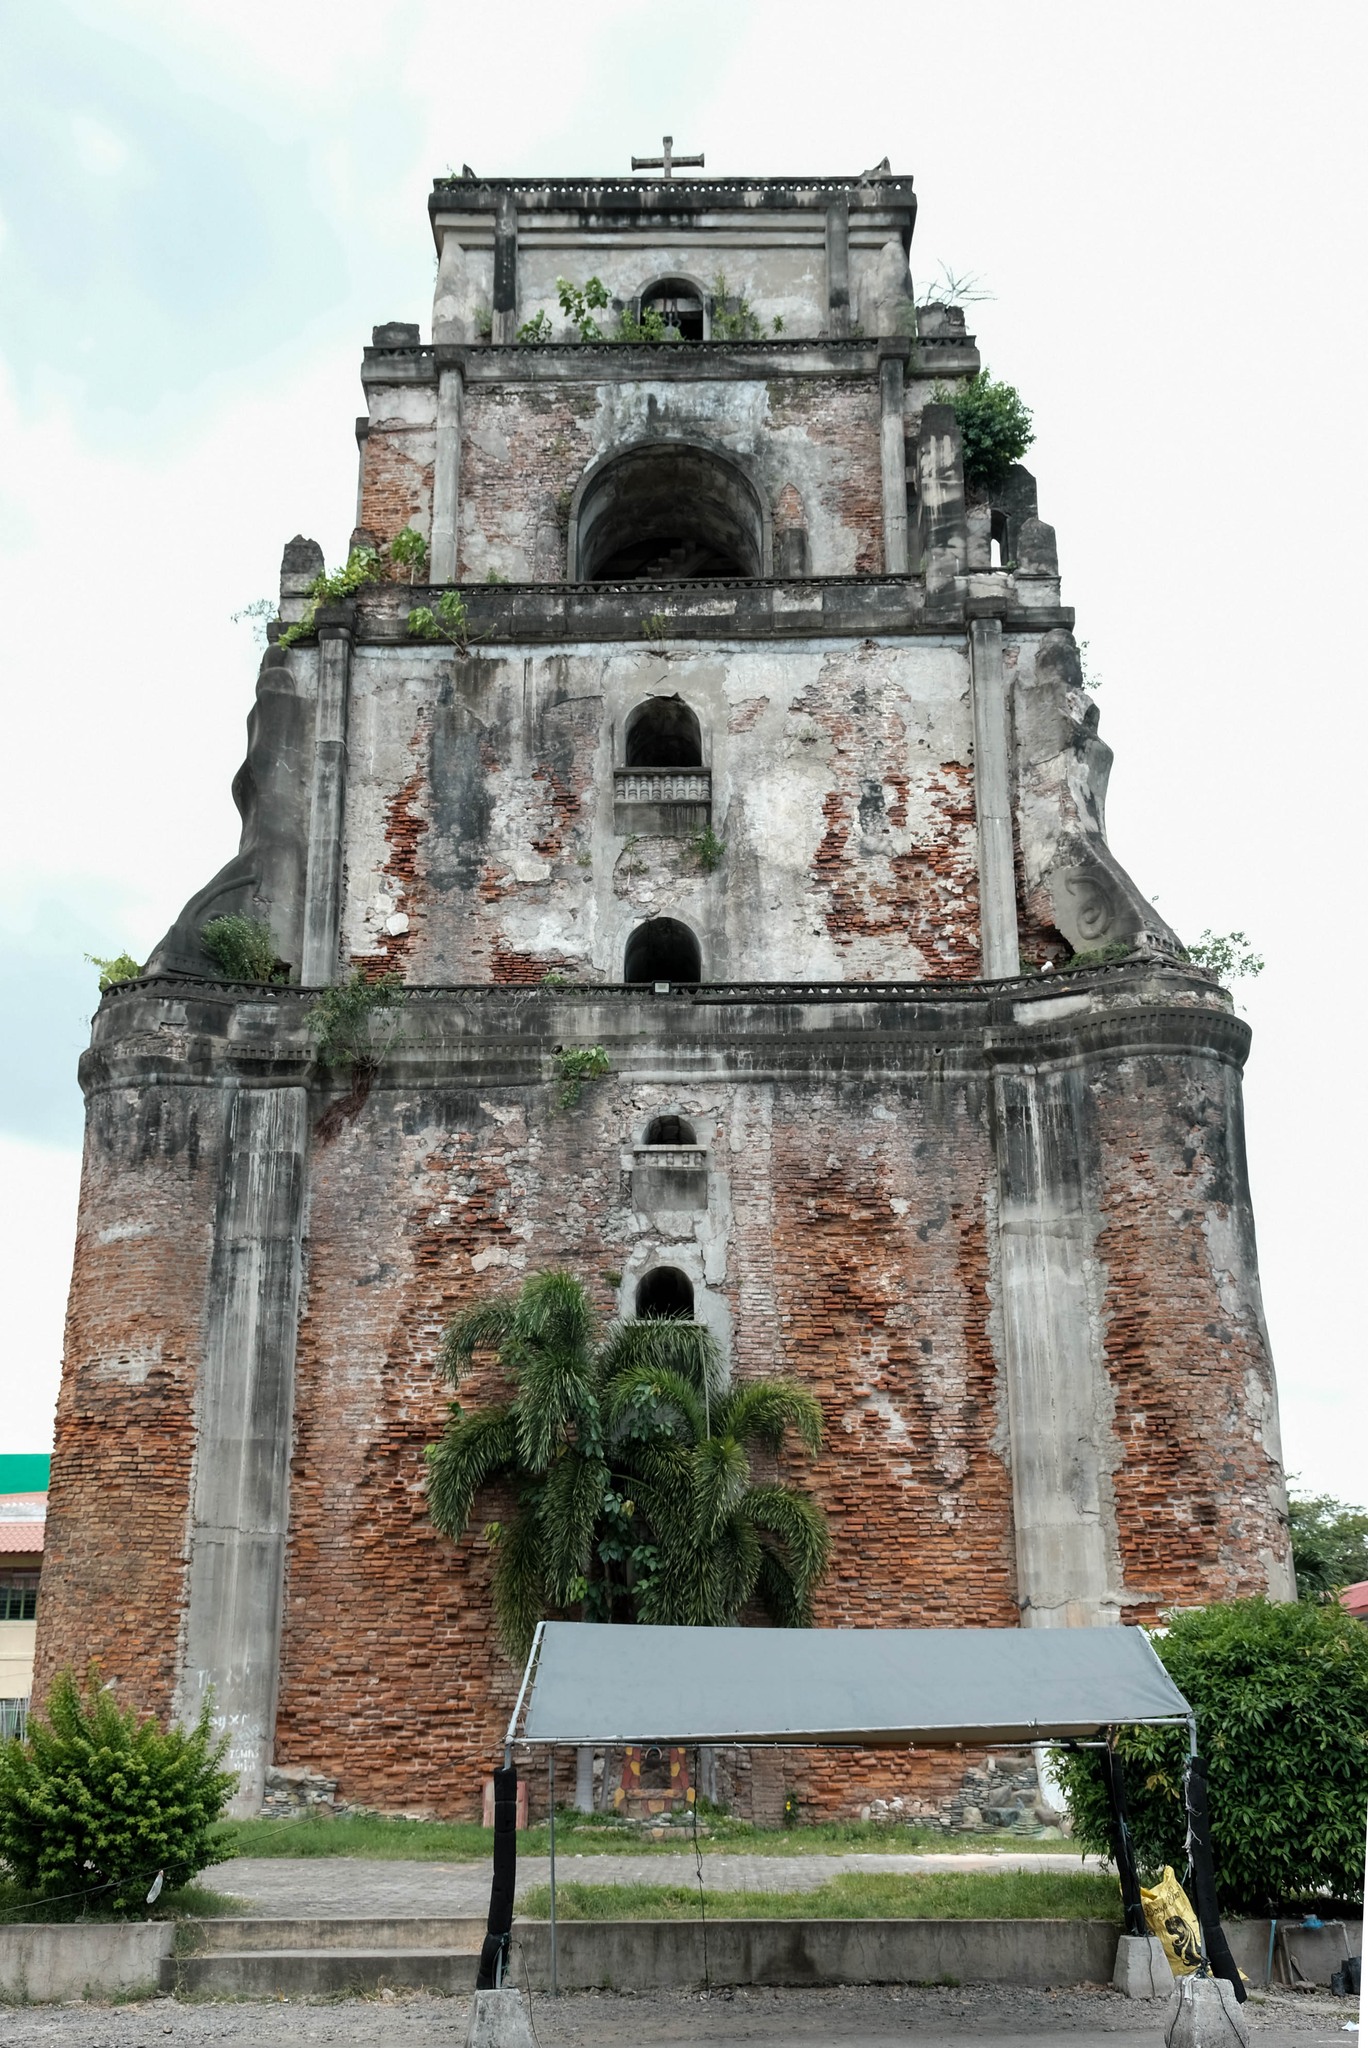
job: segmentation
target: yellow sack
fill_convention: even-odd
[[[1146,1921],[1152,1934],[1160,1940],[1175,1976],[1192,1974],[1202,1960],[1199,1922],[1192,1905],[1170,1866],[1165,1866],[1161,1879],[1152,1887],[1141,1887],[1141,1898]]]

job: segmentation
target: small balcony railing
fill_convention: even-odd
[[[699,768],[679,769],[628,768],[614,770],[614,794],[616,803],[681,803],[693,805],[711,805],[711,779],[709,770]]]

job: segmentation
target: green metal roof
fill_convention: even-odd
[[[0,1454],[0,1494],[45,1492],[49,1489],[51,1459],[49,1454]]]

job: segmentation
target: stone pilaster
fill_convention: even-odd
[[[499,195],[495,220],[494,271],[492,310],[492,341],[497,344],[512,343],[516,338],[517,316],[517,203],[511,193],[504,192]]]
[[[338,974],[342,833],[346,783],[346,749],[353,628],[351,607],[339,606],[321,608],[318,618],[319,664],[301,968],[300,979],[305,986],[321,986],[335,981]]]
[[[997,1265],[1009,1431],[1018,1599],[1023,1626],[1069,1626],[1119,1622],[1121,1615],[1121,1571],[1111,1475],[1118,1458],[1113,1428],[1113,1401],[1101,1340],[1102,1275],[1093,1251],[1097,1223],[1087,1084],[1079,1070],[1024,1066],[1000,1067],[993,1078],[993,1116],[997,1171]]]
[[[438,585],[457,581],[464,383],[460,368],[451,366],[440,372],[437,398],[432,523],[429,558],[431,580]]]
[[[831,201],[826,210],[826,243],[828,318],[829,332],[834,337],[843,337],[849,332],[849,200],[843,195]]]
[[[214,1728],[230,1736],[226,1765],[240,1774],[232,1811],[245,1815],[259,1811],[273,1743],[288,1513],[296,1332],[301,1275],[301,1236],[309,1115],[307,1090],[294,1086],[273,1089],[239,1088],[233,1097],[216,1213],[205,1322],[206,1341],[197,1381],[187,1606],[176,1708],[182,1723],[192,1722],[210,1698]]]
[[[464,249],[453,231],[447,230],[442,237],[437,280],[435,285],[432,320],[432,337],[434,344],[460,344],[471,338],[467,333],[464,312],[466,273]]]
[[[885,574],[902,575],[908,574],[907,465],[903,412],[906,362],[910,343],[897,339],[881,344],[879,366],[881,428],[880,432]]]
[[[1010,765],[1011,757],[1010,716],[1004,672],[1002,622],[998,617],[979,617],[970,622],[969,636],[974,745],[974,779],[978,848],[982,973],[987,980],[1012,976],[1021,971],[1015,881]]]

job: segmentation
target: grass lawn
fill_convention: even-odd
[[[336,1817],[317,1814],[287,1819],[255,1819],[224,1823],[219,1839],[232,1855],[258,1857],[352,1856],[365,1858],[470,1862],[488,1861],[492,1853],[492,1832],[472,1823],[404,1820],[368,1815]],[[720,1815],[700,1819],[699,1837],[709,1853],[738,1852],[786,1856],[856,1850],[896,1853],[979,1851],[993,1849],[1069,1851],[1071,1845],[1063,1839],[1039,1841],[1031,1837],[987,1835],[945,1837],[937,1830],[851,1821],[763,1831]],[[689,1827],[671,1826],[663,1841],[608,1816],[582,1816],[567,1812],[557,1815],[557,1854],[648,1854],[677,1852],[693,1845]],[[549,1829],[543,1824],[526,1829],[518,1838],[519,1854],[544,1856],[549,1850]]]
[[[1101,1919],[1122,1922],[1120,1895],[1115,1878],[1088,1872],[967,1872],[853,1873],[836,1877],[817,1889],[801,1892],[705,1890],[707,1914],[719,1918],[810,1919],[852,1918],[1005,1919]],[[566,1883],[557,1885],[557,1918],[568,1920],[698,1919],[699,1895],[696,1886],[596,1885]],[[518,1910],[526,1918],[547,1919],[550,1908],[549,1886],[540,1886],[527,1893]]]

